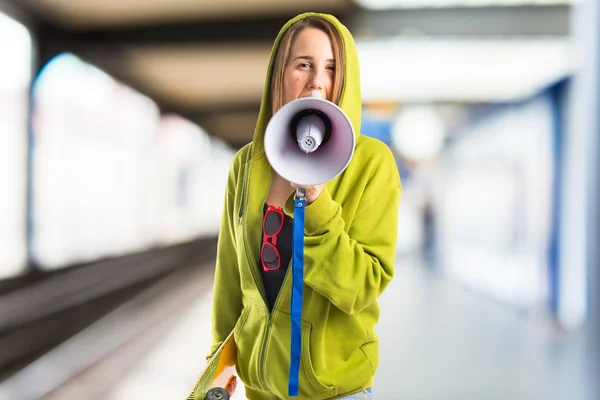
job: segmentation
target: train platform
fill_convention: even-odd
[[[395,278],[381,299],[382,315],[377,331],[380,339],[380,363],[373,391],[375,399],[438,400],[505,400],[590,400],[597,399],[592,392],[592,375],[586,373],[586,354],[583,338],[577,335],[564,335],[545,319],[532,317],[445,279],[427,268],[420,258],[398,258]],[[170,275],[36,361],[0,385],[0,394],[22,399],[96,399],[121,400],[134,398],[153,399],[184,399],[193,385],[202,367],[210,341],[210,310],[213,264],[208,262]],[[243,387],[238,387],[234,399],[245,399]]]

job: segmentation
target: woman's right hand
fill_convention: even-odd
[[[235,376],[234,375],[227,385],[225,389],[231,397],[232,396],[235,391],[237,387],[237,377]]]

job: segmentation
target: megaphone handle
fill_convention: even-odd
[[[305,189],[298,187],[296,189],[296,198],[299,199],[305,199]]]

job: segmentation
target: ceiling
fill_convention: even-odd
[[[280,28],[290,17],[307,10],[332,13],[350,28],[368,56],[362,69],[365,101],[407,102],[412,101],[477,102],[503,100],[522,93],[569,69],[562,60],[567,52],[564,42],[569,30],[569,7],[565,5],[538,7],[454,8],[369,11],[350,0],[115,0],[89,1],[58,0],[0,0],[0,7],[7,2],[18,8],[37,30],[38,54],[41,64],[61,51],[70,51],[100,67],[115,77],[154,99],[165,112],[176,112],[200,124],[205,130],[237,147],[251,140],[264,82],[271,44]],[[518,76],[523,82],[522,87],[501,91],[502,87],[484,74],[477,75],[479,90],[462,91],[472,73],[447,41],[438,38],[466,40],[462,53],[475,57],[483,72],[501,56],[518,58],[500,79]],[[396,69],[402,78],[395,80],[401,89],[389,93],[387,98],[377,98],[377,88],[386,86],[377,80],[378,76],[394,76]],[[395,42],[394,52],[377,51],[377,38],[398,36],[410,39]],[[528,79],[531,63],[554,64],[551,75],[537,74],[537,80]],[[531,39],[550,42],[540,53],[530,53]],[[432,61],[432,54],[447,54],[445,60]],[[509,42],[491,47],[500,38]],[[495,48],[499,52],[496,57],[488,57]],[[418,71],[428,70],[428,77]],[[386,65],[383,75],[380,65]]]
[[[150,25],[160,23],[204,20],[219,18],[250,18],[254,16],[277,15],[288,13],[294,13],[303,9],[310,9],[314,8],[334,10],[349,4],[349,0],[304,0],[300,1],[264,0],[118,0],[86,1],[62,0],[18,0],[26,3],[31,8],[41,12],[45,12],[55,21],[72,28],[103,28],[110,27]]]

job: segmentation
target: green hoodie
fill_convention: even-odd
[[[342,34],[346,63],[343,91],[340,106],[350,118],[357,136],[354,156],[346,170],[327,184],[319,197],[305,208],[305,279],[303,303],[302,348],[298,399],[328,399],[355,393],[372,385],[378,362],[378,340],[374,330],[380,314],[378,298],[393,278],[401,184],[393,155],[387,146],[378,140],[360,134],[362,104],[357,50],[350,32],[333,16],[308,12],[291,19],[281,30],[273,46],[258,119],[252,142],[241,149],[235,156],[230,170],[219,237],[214,287],[211,355],[233,329],[237,348],[237,371],[249,399],[287,398],[290,358],[290,335],[291,265],[271,313],[269,311],[257,261],[261,245],[263,209],[273,172],[264,154],[263,141],[265,129],[271,115],[269,92],[272,68],[277,47],[284,32],[296,21],[315,14],[332,22]],[[293,217],[293,197],[289,197],[284,211]]]

